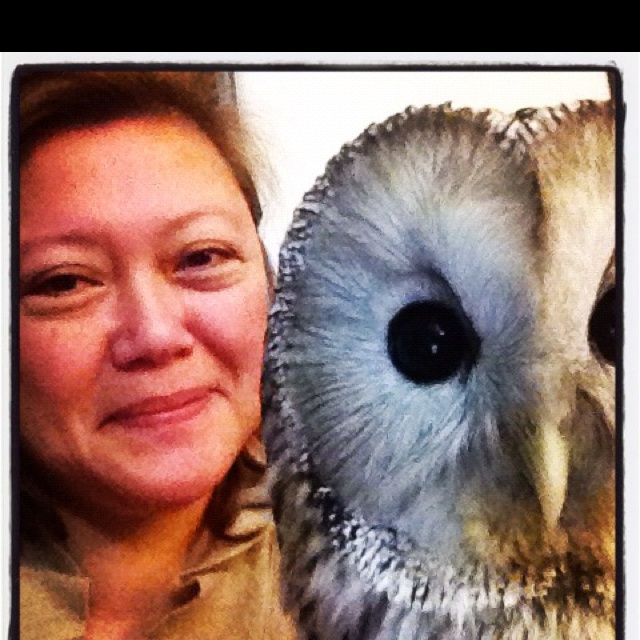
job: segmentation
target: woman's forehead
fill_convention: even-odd
[[[93,219],[117,220],[130,217],[152,216],[163,220],[199,213],[210,213],[229,218],[242,227],[253,227],[251,216],[244,196],[228,165],[217,149],[198,128],[183,120],[154,118],[116,121],[105,125],[58,134],[39,146],[21,170],[21,229],[29,218],[37,220],[36,231],[55,218],[71,218],[79,214],[87,224]]]

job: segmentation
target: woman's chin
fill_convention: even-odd
[[[139,476],[129,477],[124,481],[117,484],[117,491],[120,502],[127,503],[140,508],[177,508],[209,498],[228,470],[231,464],[212,464],[208,467],[199,471],[186,463],[167,470],[164,474],[162,469],[156,468],[150,473]]]
[[[209,419],[204,427],[201,418],[186,429],[178,429],[179,433],[162,426],[148,437],[145,429],[133,439],[121,438],[117,448],[111,440],[101,456],[95,457],[103,462],[95,471],[98,481],[107,491],[111,490],[118,500],[128,504],[152,507],[179,507],[209,496],[222,480],[243,447],[250,434],[240,425],[240,421],[228,421],[225,430],[212,428],[216,423]]]
[[[223,460],[214,461],[207,465],[199,464],[192,460],[174,460],[172,464],[142,464],[121,468],[119,472],[109,469],[107,473],[96,471],[90,483],[67,480],[55,484],[67,487],[64,496],[58,496],[61,502],[82,518],[91,521],[95,520],[106,525],[109,520],[132,523],[168,512],[199,505],[205,506],[224,477],[231,464]]]

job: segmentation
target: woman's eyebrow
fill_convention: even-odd
[[[79,245],[83,247],[88,247],[103,246],[101,240],[93,234],[91,238],[89,235],[78,232],[66,232],[68,233],[46,235],[40,236],[30,240],[23,241],[19,238],[19,245],[20,255],[25,255],[37,249],[45,248],[52,245]]]
[[[164,226],[163,231],[176,231],[186,227],[192,223],[200,219],[209,218],[216,218],[225,222],[227,218],[225,214],[229,212],[227,208],[220,206],[213,208],[205,208],[189,211],[178,216],[173,215]]]

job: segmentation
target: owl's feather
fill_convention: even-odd
[[[614,629],[613,494],[614,367],[596,349],[601,337],[590,335],[592,309],[611,284],[614,215],[613,116],[610,106],[590,103],[576,108],[519,113],[511,123],[494,113],[452,109],[448,105],[409,110],[370,128],[340,151],[298,209],[281,253],[279,279],[270,319],[264,383],[265,437],[273,473],[273,495],[282,550],[285,600],[296,615],[303,638],[321,640],[392,640],[497,638],[524,639],[612,638]],[[416,380],[393,358],[391,319],[423,307],[452,323],[462,344],[455,369],[433,380]],[[595,220],[581,208],[581,202],[599,210]]]

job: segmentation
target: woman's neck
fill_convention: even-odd
[[[100,640],[105,637],[114,640],[132,640],[144,637],[144,631],[159,621],[168,610],[172,595],[179,586],[179,577],[187,554],[202,526],[203,515],[208,498],[180,508],[158,512],[139,519],[133,524],[129,521],[123,525],[116,519],[110,521],[105,518],[100,524],[63,510],[62,517],[67,528],[69,549],[91,584],[89,610],[84,640]]]

